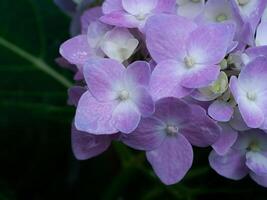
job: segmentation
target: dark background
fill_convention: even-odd
[[[147,163],[142,152],[135,152],[115,142],[110,149],[99,157],[80,162],[75,159],[71,151],[70,138],[70,128],[75,109],[67,105],[67,88],[42,70],[38,69],[39,64],[45,63],[69,80],[72,80],[72,73],[57,66],[54,59],[59,56],[58,51],[59,45],[69,37],[69,27],[70,19],[66,16],[54,5],[52,0],[0,0],[0,148],[0,200],[12,200],[16,199],[29,200],[70,199],[78,200],[89,199],[95,200],[100,199],[114,199],[118,200],[129,199],[198,199],[202,200],[215,199],[241,199],[263,200],[267,199],[267,191],[247,178],[239,182],[228,180],[218,175],[209,168],[207,159],[210,149],[195,149],[194,167],[181,183],[170,187],[165,186],[155,177]],[[28,52],[26,56],[19,53],[20,50]]]

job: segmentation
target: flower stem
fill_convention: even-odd
[[[32,55],[26,51],[12,43],[8,41],[2,37],[0,37],[0,46],[2,46],[8,49],[25,60],[31,63],[38,69],[44,72],[53,78],[65,87],[69,88],[70,87],[72,86],[72,83],[63,76],[56,71],[50,66],[47,64],[41,59]]]

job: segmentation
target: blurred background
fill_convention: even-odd
[[[116,143],[106,152],[100,156],[86,161],[76,161],[71,150],[70,136],[71,122],[74,115],[75,109],[67,104],[67,87],[73,83],[72,79],[73,75],[70,71],[59,67],[54,61],[59,55],[58,50],[61,43],[70,37],[69,33],[71,18],[66,15],[50,0],[0,0],[0,114],[0,200],[37,200],[68,199],[79,200],[90,199],[94,200],[103,199],[127,200],[132,199],[136,200],[149,199],[195,199],[199,200],[220,199],[234,199],[263,200],[267,199],[267,190],[255,184],[248,178],[238,182],[228,180],[218,175],[208,167],[208,156],[210,149],[194,149],[195,153],[194,167],[181,183],[173,186],[165,186],[156,178],[145,160],[144,153],[136,152]]]

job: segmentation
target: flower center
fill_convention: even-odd
[[[250,0],[237,0],[239,5],[242,6],[244,6],[249,3]]]
[[[179,131],[179,128],[177,126],[171,125],[167,125],[166,129],[165,130],[168,136],[172,136],[176,135]]]
[[[201,1],[199,0],[191,0],[191,2],[195,3],[199,3]]]
[[[254,141],[250,143],[247,149],[249,151],[257,152],[261,150],[259,143],[256,141]]]
[[[118,99],[122,101],[128,100],[130,97],[130,95],[128,91],[127,90],[123,90],[119,92]]]
[[[195,60],[191,57],[185,57],[184,60],[184,62],[187,68],[191,68],[194,67],[195,63]]]
[[[227,15],[223,14],[219,14],[216,18],[217,23],[218,22],[222,22],[227,20],[228,19]]]
[[[255,93],[253,92],[247,92],[246,96],[248,100],[253,101],[255,101],[257,97]]]

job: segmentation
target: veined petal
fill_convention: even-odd
[[[235,180],[239,180],[243,178],[248,174],[249,170],[246,166],[245,163],[245,155],[244,155],[239,152],[235,150],[231,150],[227,152],[228,153],[222,156],[218,154],[213,150],[210,154],[209,157],[209,162],[212,168],[219,174],[227,178]]]
[[[182,77],[184,72],[182,67],[179,67],[180,63],[174,60],[168,60],[162,62],[158,64],[152,73],[151,77],[150,86],[150,92],[153,97],[154,100],[157,100],[161,98],[168,97],[175,97],[180,98],[184,97],[189,94],[192,90],[193,89],[188,89],[182,86],[181,87],[181,83]]]
[[[86,91],[82,96],[79,101],[76,112],[75,119],[75,127],[80,131],[87,132],[93,134],[99,135],[108,134],[113,134],[118,132],[118,130],[113,124],[111,120],[112,114],[114,109],[116,108],[117,104],[116,102],[112,102],[104,103],[99,102],[93,97],[89,91]]]
[[[128,134],[134,131],[137,127],[140,121],[141,117],[141,113],[140,113],[138,108],[132,101],[128,100],[127,101],[123,101],[119,103],[115,110],[113,111],[112,120],[115,127],[122,132],[126,134]]]
[[[184,136],[179,134],[175,137],[167,137],[161,145],[157,149],[147,152],[146,155],[149,162],[152,166],[155,172],[160,179],[164,184],[169,185],[174,184],[178,182],[183,178],[190,168],[192,164],[193,158],[193,151],[191,146]]]
[[[186,54],[186,46],[185,41],[188,37],[190,32],[191,32],[196,28],[196,24],[190,20],[179,16],[162,14],[157,15],[153,16],[148,19],[145,27],[146,35],[146,41],[147,47],[153,59],[158,63],[165,60],[170,59],[179,60],[183,60]]]
[[[165,139],[166,135],[164,131],[165,125],[163,122],[154,117],[151,117],[147,118],[142,118],[139,125],[135,131],[130,134],[123,134],[121,138],[122,141],[129,146],[135,149],[142,150],[150,151],[155,149],[159,147]]]
[[[114,60],[110,59],[106,59],[102,58],[104,59],[90,59],[90,61],[88,61],[84,67],[84,76],[89,89],[93,96],[99,100],[100,101],[104,101],[102,102],[113,100],[117,97],[115,92],[117,85],[119,85],[123,78],[125,70],[126,70],[123,65]]]

